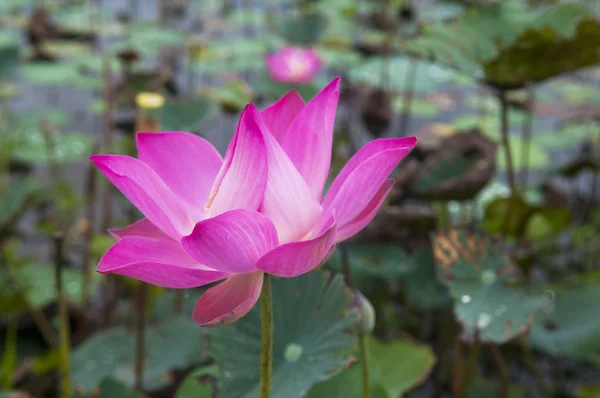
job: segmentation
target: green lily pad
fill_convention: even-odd
[[[449,81],[452,73],[434,64],[428,62],[412,60],[408,57],[396,56],[388,59],[377,57],[372,57],[362,64],[351,69],[349,75],[351,80],[373,87],[395,91],[401,91],[405,90],[405,85],[406,75],[413,62],[417,62],[417,68],[416,79],[413,83],[415,92],[422,93],[436,90],[443,84]],[[382,69],[381,62],[390,64],[385,66],[390,72],[389,80],[382,76],[381,71]]]
[[[278,29],[281,35],[285,37],[289,42],[299,45],[308,46],[316,43],[325,31],[327,26],[327,18],[323,15],[317,12],[312,12],[295,17],[282,19],[278,21]]]
[[[100,394],[98,398],[143,398],[146,396],[133,390],[129,387],[111,378],[107,378],[102,381],[99,387]]]
[[[27,265],[12,269],[10,271],[12,279],[16,280],[19,287],[23,289],[22,293],[32,307],[39,309],[43,308],[56,300],[56,290],[54,269],[54,265]],[[83,281],[83,275],[78,269],[66,268],[62,272],[62,281],[65,293],[68,300],[73,302],[80,303],[82,298],[81,290]],[[12,312],[25,310],[22,300],[14,301],[5,308],[4,305],[0,306],[0,312]],[[91,295],[93,296],[97,285],[92,283],[92,290]],[[0,280],[10,282],[11,280],[0,276]],[[10,304],[3,299],[2,304]]]
[[[553,355],[565,355],[582,359],[600,359],[600,342],[597,337],[600,333],[600,319],[597,315],[600,298],[600,291],[597,284],[591,283],[584,283],[563,288],[551,289],[555,294],[552,306],[536,318],[530,341],[534,347]]]
[[[499,234],[516,237],[520,237],[524,234],[528,222],[530,218],[536,211],[535,207],[530,204],[522,196],[517,195],[513,196],[497,198],[489,202],[485,210],[483,221],[483,226],[487,232],[494,234]]]
[[[244,82],[235,81],[215,88],[205,88],[201,89],[201,94],[205,97],[217,103],[227,112],[237,114],[242,111],[245,106],[250,102],[251,102],[255,95],[251,88]]]
[[[44,164],[51,160],[52,161],[59,164],[69,163],[80,158],[85,155],[90,153],[92,141],[92,138],[88,135],[73,133],[61,133],[52,135],[52,146],[50,150],[47,149],[48,144],[46,139],[42,133],[35,127],[19,131],[15,130],[13,134],[21,134],[22,141],[18,147],[12,154],[12,159],[28,164]]]
[[[293,279],[273,280],[274,326],[274,359],[272,383],[272,397],[301,398],[314,383],[325,380],[340,372],[349,359],[356,341],[350,331],[356,325],[357,313],[349,309],[352,294],[343,284],[341,276],[336,276],[328,283],[328,276],[319,272],[312,272]],[[258,397],[259,385],[261,335],[260,330],[260,313],[258,304],[248,315],[228,326],[210,329],[211,343],[210,352],[220,366],[222,378],[220,392],[222,396],[243,398]]]
[[[536,212],[527,223],[525,234],[532,241],[552,237],[564,230],[572,223],[572,214],[570,210],[566,208],[562,208],[546,206],[537,210]]]
[[[428,377],[436,361],[435,355],[427,345],[413,342],[405,339],[388,342],[381,342],[372,337],[368,337],[366,341],[371,387],[371,396],[375,398],[395,398],[400,396],[421,383]],[[329,380],[315,385],[306,398],[326,398],[333,397],[356,398],[361,397],[362,380],[360,365],[356,364]]]
[[[77,388],[84,391],[90,391],[100,384],[103,379],[110,377],[130,387],[134,385],[135,341],[135,332],[128,330],[124,327],[117,327],[94,335],[74,350],[71,363],[73,384]],[[187,317],[178,317],[173,319],[168,319],[157,325],[148,325],[146,331],[146,353],[144,365],[144,387],[148,389],[159,388],[169,381],[164,376],[170,370],[174,368],[183,368],[202,361],[202,347],[201,330]]]
[[[203,383],[198,380],[203,377],[217,377],[219,370],[217,366],[213,365],[208,367],[200,367],[189,373],[179,386],[175,395],[175,398],[214,398],[213,387],[209,382]]]
[[[435,234],[434,251],[441,282],[448,286],[451,295],[455,301],[454,312],[463,327],[461,338],[472,341],[477,335],[481,341],[500,344],[512,339],[530,330],[536,313],[545,306],[546,300],[543,295],[535,295],[512,286],[522,279],[519,271],[497,245],[481,234],[456,229],[443,233]]]
[[[412,53],[428,59],[432,58],[444,65],[458,69],[466,74],[485,81],[495,87],[506,89],[521,87],[532,82],[538,82],[560,74],[600,62],[600,22],[589,17],[589,12],[581,5],[570,3],[562,3],[529,8],[525,2],[514,2],[497,2],[474,7],[465,12],[457,19],[448,23],[427,25],[421,35],[404,43],[405,48]],[[556,63],[553,54],[565,55]]]
[[[161,108],[156,112],[161,125],[161,130],[168,131],[178,131],[197,132],[202,125],[208,122],[217,116],[217,108],[215,103],[204,98],[189,100],[169,101]]]
[[[115,49],[127,48],[136,50],[143,55],[148,56],[158,55],[162,49],[169,46],[182,46],[185,42],[185,34],[178,30],[167,27],[163,25],[151,24],[135,24],[131,29],[129,39],[117,45]]]
[[[0,36],[0,80],[5,79],[11,76],[16,70],[19,64],[20,60],[20,56],[19,45],[17,41],[13,42],[9,40],[3,40]]]
[[[39,180],[31,179],[23,179],[17,184],[6,189],[0,196],[0,235],[4,235],[12,229],[24,213],[30,208],[40,202],[43,197],[44,186]]]
[[[415,266],[413,270],[407,277],[407,291],[409,303],[424,310],[430,310],[448,307],[453,303],[448,293],[448,289],[437,280],[436,271],[436,265],[432,250],[428,249],[420,249],[414,256]]]
[[[305,99],[311,99],[319,92],[321,87],[316,83],[314,82],[302,84],[288,84],[276,82],[266,76],[262,76],[253,83],[253,88],[258,94],[263,96],[266,98],[276,100],[278,99],[291,90],[295,90]]]
[[[32,83],[40,85],[59,85],[72,84],[80,79],[81,77],[75,65],[75,64],[67,62],[57,62],[55,63],[38,63],[26,64],[21,67],[20,70],[24,78]]]
[[[394,293],[399,292],[404,277],[415,269],[415,260],[405,252],[400,245],[392,243],[373,243],[371,244],[357,244],[351,245],[347,248],[348,254],[348,258],[353,274],[353,278],[357,288],[364,292],[371,292],[385,285],[387,291]],[[339,273],[343,273],[342,255],[342,250],[340,249],[334,252],[327,264],[328,269]]]

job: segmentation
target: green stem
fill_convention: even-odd
[[[273,304],[271,280],[271,276],[265,273],[263,283],[260,299],[261,321],[261,363],[260,386],[260,398],[271,398],[271,381],[272,373],[273,351]]]
[[[8,321],[6,335],[4,356],[2,362],[2,366],[0,369],[0,388],[10,390],[13,385],[13,375],[17,360],[17,317],[9,316]]]
[[[360,362],[362,374],[362,398],[370,398],[370,384],[368,362],[368,356],[366,346],[366,341],[364,333],[358,333],[358,340],[360,355]]]
[[[137,295],[137,309],[138,315],[136,329],[136,348],[135,371],[135,376],[134,389],[137,391],[143,391],[145,348],[146,307],[147,289],[147,284],[143,282],[139,283]]]
[[[70,337],[69,318],[67,304],[63,289],[62,278],[62,269],[63,257],[62,252],[64,240],[64,236],[61,232],[54,235],[55,255],[55,260],[54,258],[57,298],[59,309],[59,364],[60,398],[71,398],[70,370]]]

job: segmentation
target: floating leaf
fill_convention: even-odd
[[[426,345],[403,339],[389,342],[381,342],[372,337],[368,337],[366,341],[369,364],[370,381],[372,388],[370,396],[380,398],[395,398],[400,396],[421,383],[428,377],[435,363],[435,357],[431,349]],[[332,379],[316,385],[310,391],[306,398],[326,398],[333,397],[356,398],[361,397],[362,378],[359,365],[355,364],[350,368],[343,371]]]
[[[278,99],[291,90],[296,90],[306,101],[312,98],[320,91],[320,87],[314,82],[302,84],[286,84],[273,81],[265,75],[255,81],[253,84],[253,88],[258,94],[263,96],[266,98],[276,100]]]
[[[436,276],[436,265],[432,250],[428,249],[422,249],[414,255],[415,266],[413,272],[407,276],[408,289],[407,293],[409,302],[413,305],[424,310],[431,310],[450,306],[452,302],[446,287],[439,282]]]
[[[24,78],[32,83],[40,85],[59,85],[72,84],[79,80],[81,77],[75,65],[76,64],[65,62],[54,62],[52,63],[35,63],[27,64],[21,67],[20,70]]]
[[[0,80],[5,79],[11,76],[16,70],[19,64],[20,60],[20,54],[18,41],[14,41],[9,38],[10,37],[0,36]]]
[[[373,243],[371,244],[355,244],[351,245],[347,248],[348,258],[356,285],[361,291],[369,292],[375,289],[380,289],[382,285],[385,286],[387,291],[398,292],[401,284],[402,278],[407,276],[415,267],[415,262],[413,258],[407,255],[400,245],[393,243]],[[334,252],[327,264],[329,269],[341,273],[343,272],[342,255],[342,248]]]
[[[312,272],[296,278],[273,280],[274,326],[274,357],[272,387],[272,397],[301,398],[314,383],[325,380],[339,372],[348,361],[355,343],[355,338],[350,332],[357,320],[356,313],[348,309],[351,298],[350,291],[344,287],[341,276],[334,277],[329,284],[327,276],[319,272]],[[211,353],[221,368],[222,382],[220,394],[225,397],[247,398],[258,397],[259,385],[261,335],[260,334],[260,313],[258,305],[248,315],[228,326],[210,329],[211,341]]]
[[[327,18],[323,15],[316,12],[312,12],[295,17],[280,19],[278,22],[278,29],[282,36],[292,43],[299,45],[308,46],[316,43],[324,32],[327,26]]]
[[[396,56],[388,59],[377,57],[372,57],[362,64],[350,70],[350,79],[357,82],[365,84],[369,86],[384,89],[389,89],[395,91],[401,91],[405,90],[405,82],[408,71],[412,63],[417,62],[417,68],[416,79],[413,83],[415,92],[421,93],[436,90],[443,84],[449,81],[452,73],[428,62],[415,60],[407,57]],[[382,67],[381,62],[388,63],[384,66],[383,70],[389,70],[389,79],[381,74]]]
[[[521,279],[519,272],[499,247],[481,234],[455,229],[447,232],[435,234],[434,251],[440,279],[449,289],[451,295],[455,301],[455,313],[463,327],[463,339],[473,340],[476,333],[481,340],[501,344],[529,330],[537,311],[544,307],[546,300],[542,295],[533,295],[521,289],[511,287]]]
[[[566,355],[583,359],[600,358],[600,341],[598,337],[600,333],[600,319],[597,315],[600,298],[600,291],[597,284],[587,283],[560,289],[551,289],[555,294],[551,310],[543,313],[537,317],[531,336],[531,345],[552,355]]]
[[[566,208],[561,208],[548,206],[544,206],[536,211],[536,212],[528,222],[525,233],[529,240],[536,240],[551,237],[566,229],[572,223],[572,215],[570,210]]]
[[[188,375],[183,381],[178,388],[174,398],[214,398],[213,390],[213,386],[207,382],[204,383],[200,382],[200,378],[216,377],[219,371],[218,367],[213,365],[209,367],[200,367],[192,371]]]
[[[37,309],[43,308],[56,300],[56,291],[54,267],[49,265],[28,265],[4,271],[10,272],[11,278],[0,278],[0,280],[8,282],[16,281],[18,286],[24,289],[23,293],[29,305]],[[67,298],[71,301],[81,303],[82,295],[81,290],[83,278],[82,273],[78,270],[70,268],[65,268],[62,273],[62,281]],[[20,311],[24,310],[21,302],[19,307],[0,308],[0,312],[7,312]],[[95,284],[91,288],[93,289],[97,288]]]
[[[14,226],[25,212],[32,206],[40,202],[43,196],[43,185],[39,180],[31,179],[22,179],[19,183],[7,188],[0,196],[0,235],[6,235]]]
[[[97,334],[78,346],[72,355],[72,375],[74,386],[84,391],[89,391],[93,389],[106,377],[111,377],[130,387],[134,385],[135,339],[135,334],[124,327],[117,327]],[[144,384],[146,388],[157,388],[161,386],[167,381],[162,377],[173,368],[184,368],[202,360],[201,331],[191,320],[181,317],[173,319],[168,319],[157,325],[149,325],[146,330],[146,354],[144,366]]]
[[[525,2],[497,2],[473,8],[462,14],[459,19],[445,24],[431,24],[426,26],[423,33],[414,39],[405,41],[404,45],[410,52],[428,59],[432,57],[442,64],[456,68],[468,75],[482,79],[493,86],[505,89],[518,88],[530,83],[544,80],[562,73],[600,62],[600,22],[588,17],[589,13],[580,5],[569,3],[563,3],[533,8],[528,8]],[[553,54],[563,54],[557,63]]]
[[[146,397],[143,394],[133,391],[127,386],[111,378],[107,378],[100,383],[99,389],[100,393],[99,398],[142,398]]]
[[[199,98],[192,100],[168,101],[163,107],[157,110],[157,115],[160,121],[162,130],[167,131],[178,131],[197,132],[201,126],[217,116],[217,109],[215,103],[204,98]]]

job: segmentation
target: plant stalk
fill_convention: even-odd
[[[370,398],[370,382],[368,362],[368,355],[366,345],[366,340],[365,336],[362,332],[358,332],[358,337],[359,350],[360,358],[360,362],[362,378],[362,398]]]
[[[271,398],[271,392],[272,365],[273,359],[273,302],[271,276],[265,272],[260,299],[261,323],[261,361],[260,384],[260,398]]]
[[[509,137],[509,113],[508,115],[509,108],[505,93],[500,91],[499,95],[499,99],[501,110],[501,132],[502,144],[504,148],[507,170],[508,181],[511,191],[511,196],[516,193],[516,187],[512,154]]]
[[[135,369],[135,378],[134,387],[136,391],[143,391],[145,350],[146,305],[147,284],[141,281],[138,287],[137,304],[137,309],[138,315],[136,329],[136,346]]]
[[[526,102],[527,114],[523,120],[522,131],[521,165],[523,172],[522,181],[522,187],[525,191],[527,189],[530,157],[531,139],[533,124],[533,109],[535,98],[535,91],[530,87],[527,91],[527,100]]]
[[[70,369],[70,334],[68,310],[62,282],[62,274],[63,252],[64,235],[59,232],[54,235],[54,256],[55,278],[57,297],[59,309],[59,366],[60,398],[71,398]]]
[[[489,346],[492,356],[497,367],[499,377],[500,381],[500,392],[499,396],[502,398],[508,398],[510,394],[510,378],[507,366],[502,355],[500,347],[495,344]]]

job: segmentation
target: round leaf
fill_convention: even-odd
[[[312,272],[296,278],[273,280],[274,324],[274,362],[272,384],[272,397],[301,398],[314,383],[324,380],[338,373],[347,362],[355,343],[355,338],[350,332],[357,320],[357,314],[348,308],[351,298],[351,293],[343,284],[341,276],[336,276],[328,283],[327,275],[319,272]],[[258,397],[259,388],[260,354],[261,339],[260,330],[260,313],[258,304],[249,314],[229,326],[210,329],[212,355],[220,366],[223,379],[220,392],[222,396],[243,398]]]

